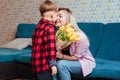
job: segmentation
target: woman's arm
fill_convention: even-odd
[[[62,54],[61,52],[57,52],[57,58],[59,59],[68,60],[72,60],[73,61],[78,60],[78,58],[74,56]]]
[[[86,35],[82,32],[80,34],[80,41],[75,42],[71,45],[70,50],[71,55],[73,55],[77,57],[77,58],[81,58],[85,56],[87,54],[86,51],[88,51],[90,43],[89,45],[89,41]]]

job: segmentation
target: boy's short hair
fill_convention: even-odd
[[[42,16],[43,16],[44,13],[48,11],[57,11],[57,7],[56,4],[49,0],[47,0],[42,3],[41,4],[39,8],[39,10]]]

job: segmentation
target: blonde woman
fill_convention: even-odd
[[[79,35],[80,40],[76,42],[72,42],[69,47],[69,51],[70,55],[66,55],[66,53],[62,53],[62,50],[61,52],[57,52],[57,58],[59,59],[61,59],[57,61],[57,65],[59,80],[71,80],[71,78],[70,74],[72,74],[83,75],[84,77],[91,73],[93,69],[96,65],[95,61],[89,49],[90,44],[88,39],[86,35],[78,26],[76,22],[74,17],[73,16],[71,11],[67,8],[59,8],[58,15],[59,18],[58,19],[56,24],[57,26],[64,25],[68,25],[66,24],[71,23],[76,32],[80,34]]]

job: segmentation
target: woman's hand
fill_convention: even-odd
[[[70,60],[74,61],[78,60],[78,58],[74,56],[62,54],[62,53],[58,51],[56,57],[59,59]]]

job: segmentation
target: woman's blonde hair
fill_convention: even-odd
[[[81,30],[78,26],[74,16],[73,15],[70,9],[66,8],[59,8],[58,11],[64,11],[67,15],[68,20],[69,18],[69,23],[71,23],[73,28],[77,31],[81,31]]]
[[[71,9],[65,8],[59,8],[58,11],[62,11],[63,10],[68,16],[69,14],[69,18],[67,19],[69,19],[69,23],[71,23],[73,28],[74,28],[76,32],[79,32],[85,36],[86,36],[86,37],[89,42],[88,36],[79,28],[75,19],[75,18],[70,10]]]

